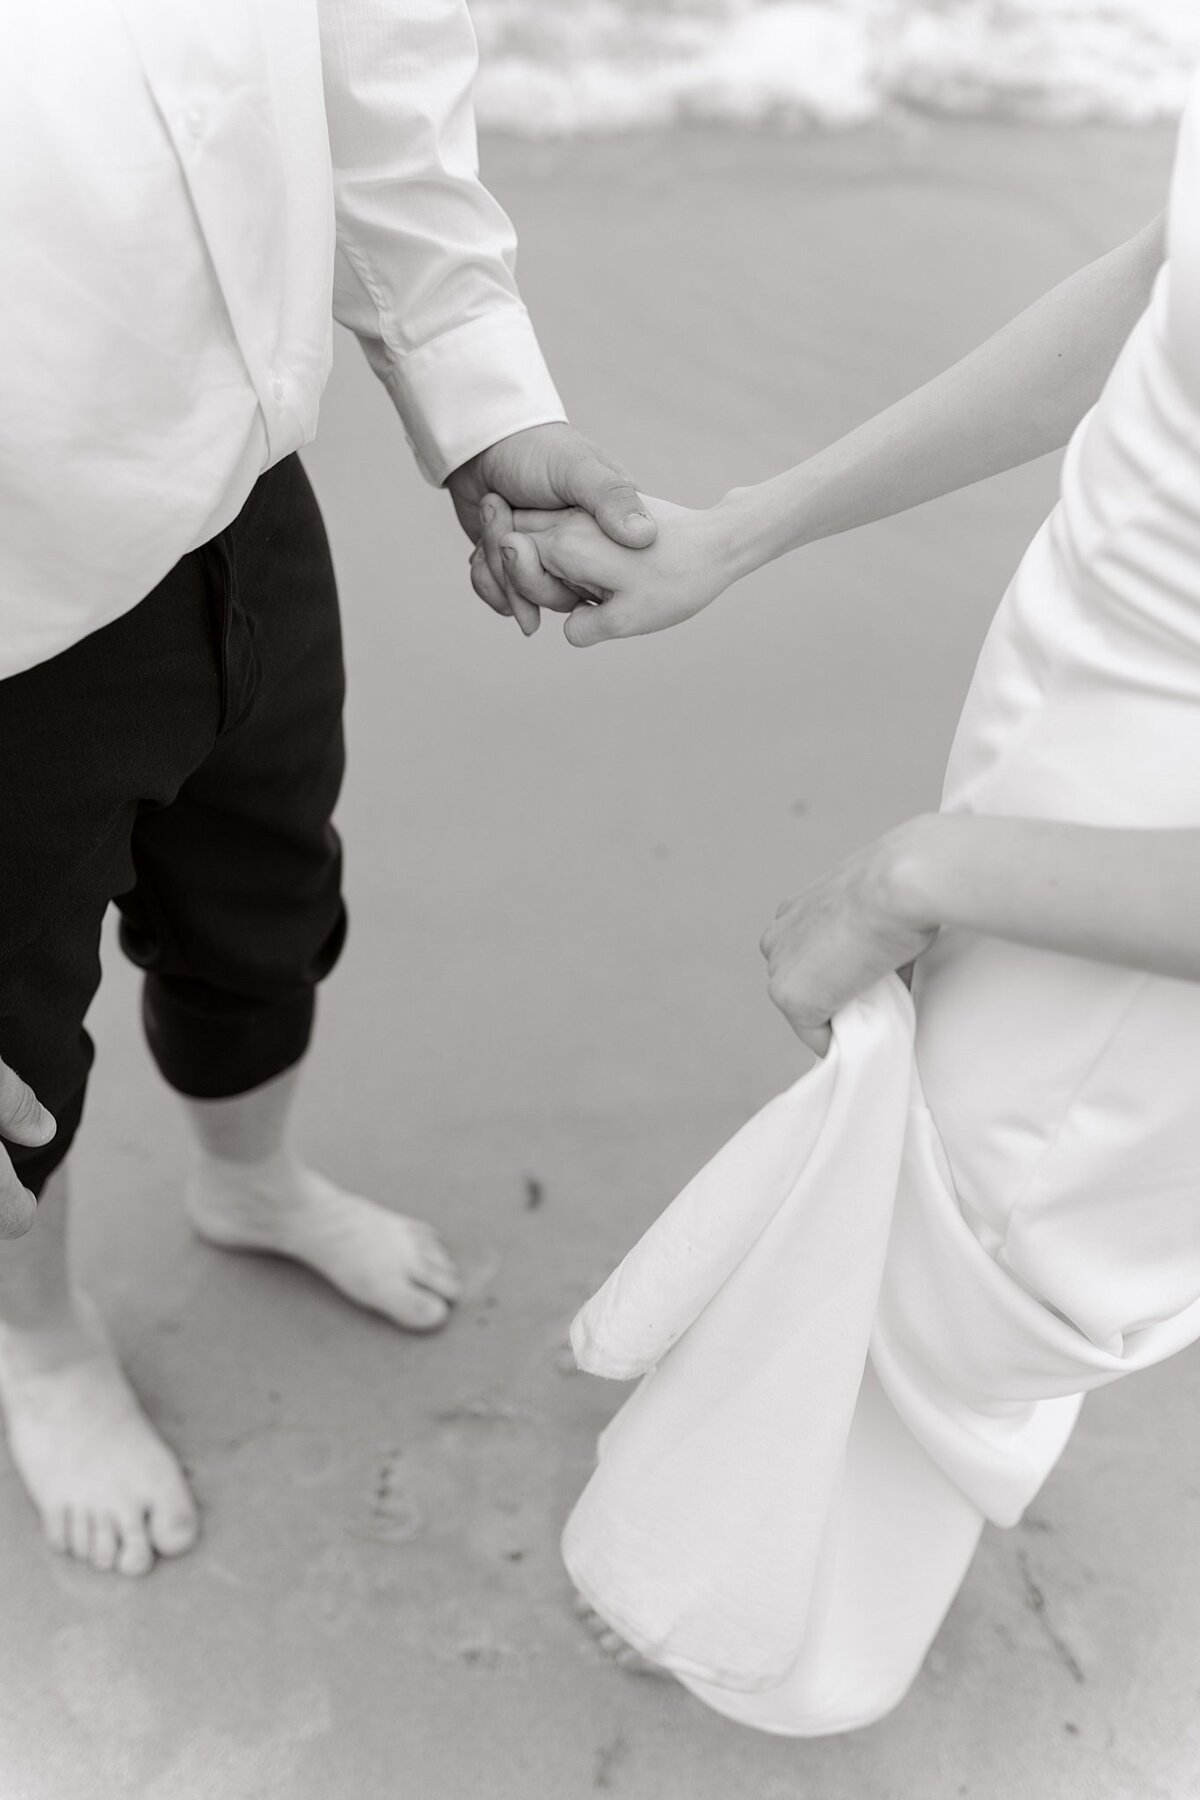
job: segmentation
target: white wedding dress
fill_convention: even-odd
[[[659,1219],[575,1322],[580,1366],[619,1379],[646,1377],[602,1437],[598,1467],[565,1529],[564,1558],[578,1589],[619,1633],[721,1713],[766,1730],[801,1735],[847,1730],[879,1718],[905,1694],[966,1572],[984,1520],[1013,1525],[1063,1451],[1086,1390],[1152,1364],[1200,1337],[1200,987],[949,930],[918,964],[912,1000],[894,976],[843,1010],[826,1060],[751,1121]],[[1181,129],[1170,205],[1168,262],[1095,407],[1067,450],[1059,504],[1026,553],[982,650],[949,761],[943,808],[1131,827],[1200,827],[1200,90],[1195,89]]]

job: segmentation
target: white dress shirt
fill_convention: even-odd
[[[476,44],[463,0],[72,0],[16,0],[5,12],[0,70],[0,215],[5,277],[0,286],[0,678],[44,660],[137,604],[181,556],[233,520],[261,472],[312,438],[330,362],[333,316],[353,329],[392,397],[423,473],[434,483],[501,436],[565,417],[513,279],[515,239],[507,216],[478,181],[471,96]]]

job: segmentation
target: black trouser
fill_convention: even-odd
[[[0,1056],[26,1080],[58,1120],[57,1136],[42,1150],[7,1146],[20,1177],[36,1193],[65,1154],[78,1127],[94,1048],[82,1022],[99,981],[99,929],[109,901],[120,907],[122,948],[144,970],[143,1017],[151,1050],[167,1082],[187,1096],[218,1099],[255,1087],[299,1061],[311,1035],[315,986],[337,960],[345,932],[338,837],[329,823],[343,773],[342,705],[344,681],[336,587],[322,519],[302,466],[293,456],[262,477],[231,527],[181,561],[133,610],[39,666],[0,682]]]

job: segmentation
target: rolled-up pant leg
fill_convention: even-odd
[[[41,1149],[6,1146],[21,1179],[35,1194],[67,1154],[81,1119],[94,1046],[83,1021],[100,979],[100,929],[109,901],[135,881],[131,844],[139,812],[145,806],[168,806],[191,770],[210,752],[219,726],[220,688],[204,561],[197,555],[185,558],[145,600],[114,622],[41,665],[0,682],[0,1056],[27,1081],[58,1121],[56,1136]]]
[[[226,708],[216,742],[168,807],[142,809],[132,834],[133,886],[118,897],[124,951],[144,970],[143,1017],[150,1048],[164,1078],[181,1093],[198,1098],[223,1098],[254,1088],[298,1062],[308,1047],[317,985],[337,960],[345,935],[340,842],[331,822],[344,768],[342,717],[344,683],[339,614],[329,548],[315,498],[296,457],[263,476],[236,523],[222,539],[222,648]]]
[[[100,978],[100,932],[106,906],[118,901],[126,950],[147,972],[144,1010],[152,1050],[167,1080],[187,1094],[225,1096],[259,1085],[300,1058],[311,1034],[315,984],[334,964],[344,936],[339,843],[330,821],[343,770],[341,715],[344,682],[335,584],[321,518],[300,463],[292,457],[262,478],[235,523],[217,539],[184,557],[154,591],[123,616],[41,665],[0,682],[0,1056],[25,1078],[58,1121],[57,1136],[41,1150],[6,1146],[22,1179],[36,1194],[69,1149],[81,1118],[93,1047],[83,1021]]]

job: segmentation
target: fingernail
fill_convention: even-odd
[[[632,510],[625,516],[624,523],[629,524],[635,522],[652,522],[648,513],[643,509]]]
[[[495,510],[493,501],[486,499],[481,503],[480,512],[482,518],[485,523],[491,523],[493,519]]]
[[[517,557],[515,546],[511,545],[503,545],[501,553],[506,564],[510,567],[515,564]]]

